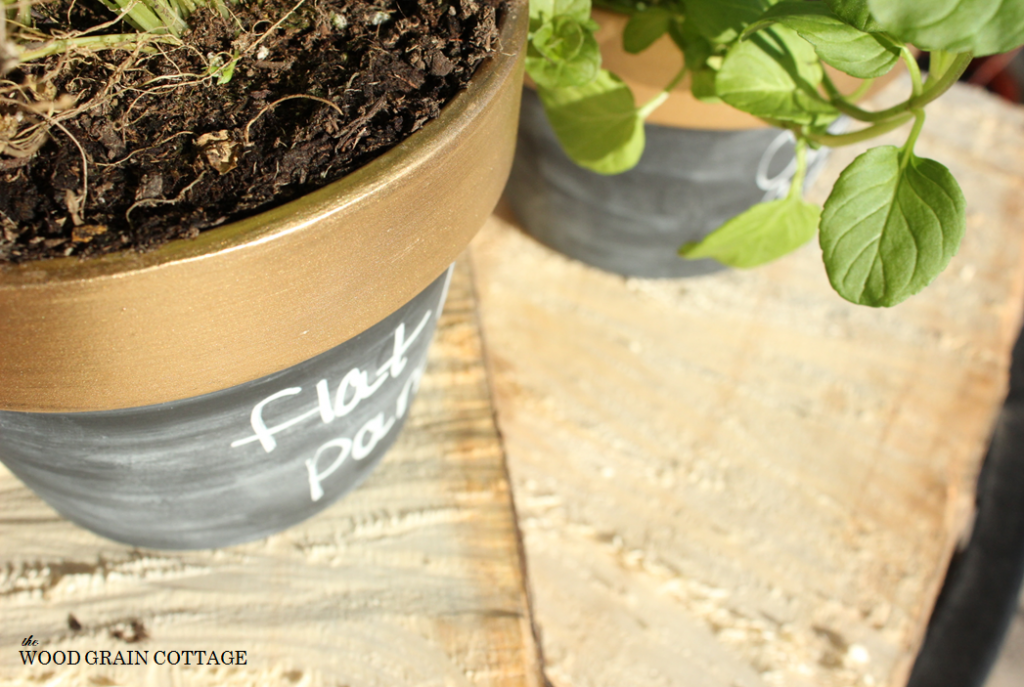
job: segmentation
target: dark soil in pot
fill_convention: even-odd
[[[573,258],[602,269],[627,276],[650,277],[689,277],[707,274],[724,268],[712,259],[686,261],[676,254],[679,246],[700,240],[727,220],[759,202],[784,196],[795,168],[795,145],[789,133],[769,128],[738,130],[699,130],[645,124],[646,148],[637,167],[620,175],[605,176],[579,167],[562,151],[535,92],[524,87],[515,162],[505,194],[524,229],[541,242]],[[825,159],[825,149],[809,154],[808,182],[813,179]]]
[[[236,4],[230,21],[206,9],[194,14],[181,45],[152,43],[149,50],[70,53],[25,64],[0,81],[0,228],[0,263],[72,255],[86,256],[127,249],[142,250],[253,214],[302,195],[358,168],[422,127],[465,85],[477,65],[497,46],[500,0],[386,0],[380,3],[363,0],[272,0],[253,10]],[[70,15],[73,25],[84,27],[107,20],[80,3],[57,2],[38,6],[52,22]],[[225,65],[237,54],[242,55],[226,83],[219,83]]]

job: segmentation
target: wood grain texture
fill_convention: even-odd
[[[260,542],[213,551],[168,554],[128,548],[94,536],[63,521],[4,470],[0,475],[0,681],[4,685],[343,685],[347,687],[539,687],[540,669],[529,619],[509,489],[481,357],[479,332],[467,264],[457,266],[426,374],[402,437],[367,483],[311,521]],[[18,653],[20,640],[31,633],[43,643],[37,648],[91,650],[150,650],[149,666],[23,669]],[[155,650],[247,650],[247,667],[158,667],[152,664]],[[132,639],[131,620],[141,621],[149,638],[130,644],[114,634]],[[69,613],[83,626],[77,632],[69,629]]]
[[[764,687],[843,687],[904,685],[953,548],[969,522],[975,481],[993,419],[1005,393],[1009,353],[1019,327],[1024,287],[1024,113],[974,89],[958,87],[931,108],[916,152],[943,161],[961,182],[968,200],[968,233],[958,256],[932,287],[893,310],[852,307],[831,291],[815,244],[766,267],[687,280],[623,279],[567,260],[526,237],[507,214],[493,219],[471,246],[492,385],[524,539],[546,672],[554,687]],[[836,150],[814,192],[819,201],[843,167],[865,148]],[[879,97],[901,96],[899,83]]]

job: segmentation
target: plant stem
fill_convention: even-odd
[[[263,39],[270,35],[306,2],[306,0],[298,0],[298,2],[284,15],[279,19],[266,31],[261,34],[259,38],[245,49],[242,54],[252,53]]]
[[[131,24],[141,31],[153,34],[164,34],[169,33],[178,37],[187,27],[185,19],[197,6],[190,0],[100,0],[108,9],[122,16]],[[199,0],[199,5],[206,4]]]
[[[915,122],[911,132],[901,151],[900,158],[900,170],[902,171],[906,166],[913,154],[913,150],[924,123],[925,119],[925,113],[923,109],[916,109],[912,112],[915,118]]]
[[[93,36],[81,36],[76,38],[56,40],[48,43],[37,49],[25,51],[18,56],[19,61],[24,62],[41,59],[51,55],[67,51],[74,48],[81,48],[95,50],[104,50],[117,49],[130,50],[141,44],[154,41],[169,43],[177,42],[176,38],[165,36],[156,36],[137,33]]]
[[[227,6],[223,0],[209,0],[209,6],[213,7],[223,18],[228,19],[230,16],[230,12]]]
[[[814,142],[831,147],[839,147],[862,142],[894,130],[907,123],[914,117],[913,113],[908,112],[887,121],[878,123],[859,131],[838,135],[795,132]]]
[[[914,109],[923,107],[940,96],[956,82],[969,65],[973,58],[973,53],[957,53],[942,73],[931,71],[925,86],[925,90],[920,99],[913,99],[909,109]],[[920,100],[926,97],[928,100]]]
[[[637,116],[642,119],[646,119],[651,113],[667,100],[669,95],[668,91],[663,91],[646,103],[637,109]]]
[[[184,31],[187,25],[184,19],[188,11],[187,6],[183,3],[179,5],[165,0],[146,0],[146,4],[154,10],[159,15],[166,30],[175,35],[178,36]]]
[[[677,73],[669,83],[664,87],[663,91],[667,93],[671,92],[682,80],[686,74],[687,68],[685,64],[683,66]]]
[[[683,79],[688,68],[684,65],[659,94],[643,105],[637,111],[638,115],[641,119],[645,119],[658,107],[666,101],[670,93]]]
[[[933,74],[943,74],[956,57],[956,53],[935,50],[930,52],[930,64],[929,71]]]
[[[855,102],[865,95],[876,79],[870,78],[872,79],[866,79],[861,82],[857,89],[847,96],[848,99]]]
[[[901,55],[906,65],[912,81],[912,97],[917,97],[921,95],[923,91],[922,79],[920,69],[916,59],[906,45],[901,46]]]
[[[824,76],[823,82],[830,98],[830,101],[834,107],[844,114],[863,122],[873,122],[885,120],[891,115],[883,116],[863,109],[855,105],[840,93],[826,73]]]
[[[851,93],[847,95],[841,93],[829,76],[827,72],[823,68],[823,84],[825,87],[831,103],[835,106],[837,100],[851,104],[861,98],[868,90],[874,82],[875,78],[863,79],[856,89]]]
[[[804,180],[806,172],[806,155],[807,141],[803,138],[798,138],[796,142],[796,167],[787,196],[788,199],[798,199],[802,197]]]
[[[823,78],[822,82],[829,97],[829,102],[841,112],[846,115],[858,120],[868,122],[873,120],[873,113],[862,109],[850,102],[851,99],[856,99],[853,93],[848,97],[843,95],[838,89],[827,73],[823,71]]]
[[[833,93],[834,85],[829,90],[829,81],[825,82],[834,106],[842,112],[856,119],[867,122],[882,122],[891,118],[922,108],[939,97],[952,86],[966,69],[973,57],[971,53],[959,53],[950,63],[947,69],[939,75],[930,74],[928,80],[923,84],[921,93],[893,107],[877,112],[869,112],[853,105],[840,96],[836,97],[838,92]]]
[[[27,0],[19,0],[18,4],[17,21],[24,26],[32,26],[33,24],[31,14],[31,3]]]
[[[152,34],[166,33],[167,29],[157,14],[139,0],[129,1],[121,3],[110,0],[101,0],[104,6],[116,13],[137,29],[144,32]]]

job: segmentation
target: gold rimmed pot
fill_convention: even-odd
[[[527,18],[525,3],[512,3],[501,24],[501,45],[433,122],[363,168],[309,195],[256,216],[141,254],[119,254],[84,261],[70,258],[0,268],[0,461],[67,518],[112,539],[153,548],[208,548],[258,538],[308,518],[361,482],[397,437],[424,366],[427,348],[443,304],[452,263],[492,211],[510,171],[518,116]]]
[[[645,126],[646,148],[636,168],[608,177],[579,167],[564,153],[546,117],[540,99],[532,89],[525,87],[515,161],[505,196],[526,232],[563,254],[602,269],[631,277],[693,277],[724,269],[712,259],[686,261],[678,257],[677,250],[683,244],[700,240],[727,220],[759,202],[784,197],[795,169],[795,140],[789,132],[770,128],[762,120],[721,103],[709,104],[692,97],[688,76],[670,93],[668,99],[650,115]],[[633,91],[637,104],[651,101],[683,66],[681,52],[666,34],[639,55],[624,52],[621,36],[628,20],[627,16],[595,8],[592,15],[601,27],[596,36],[602,55],[602,66],[619,76]],[[827,148],[808,152],[807,182],[811,182],[826,160]],[[830,72],[841,90],[857,81],[840,72]],[[875,81],[876,88],[892,77],[888,75]]]

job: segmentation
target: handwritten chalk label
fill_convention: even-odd
[[[755,178],[756,187],[766,192],[760,202],[767,202],[786,197],[796,170],[795,152],[789,151],[790,156],[784,169],[774,176],[769,176],[769,169],[775,166],[774,161],[777,153],[787,144],[795,148],[796,138],[791,131],[786,130],[779,133],[769,145],[760,158]],[[805,183],[809,183],[816,178],[824,167],[828,157],[829,148],[809,149],[806,155],[807,169],[805,173]],[[841,134],[849,129],[850,118],[843,116],[833,122],[828,128],[829,134]]]
[[[328,425],[351,414],[365,401],[374,397],[389,379],[398,379],[409,363],[407,353],[427,327],[435,312],[428,309],[413,331],[407,334],[406,323],[400,322],[393,331],[391,356],[372,373],[357,366],[349,369],[337,383],[333,393],[329,379],[320,379],[307,394],[301,386],[288,387],[266,397],[254,405],[250,414],[251,435],[232,441],[231,448],[238,448],[258,441],[265,452],[269,454],[278,448],[277,434],[302,423],[319,418],[321,424]],[[335,437],[320,445],[310,458],[304,461],[312,502],[324,497],[322,482],[349,460],[361,461],[368,457],[407,412],[412,396],[418,388],[423,372],[422,364],[410,372],[395,400],[392,415],[383,410],[368,419],[351,435]],[[291,399],[302,396],[302,409],[271,426],[267,425],[264,416],[269,405],[277,411]],[[443,308],[451,276],[449,268],[437,312]]]
[[[324,496],[321,483],[339,468],[350,457],[357,461],[366,458],[387,434],[398,419],[402,418],[408,408],[410,396],[417,390],[423,370],[422,366],[414,370],[406,381],[396,401],[395,416],[385,422],[383,412],[379,413],[364,424],[352,439],[340,436],[321,445],[312,458],[305,461],[309,482],[311,499],[315,502]],[[333,462],[323,470],[318,469],[322,457],[330,454],[331,448],[336,450]]]
[[[232,442],[231,447],[236,448],[258,440],[266,452],[271,452],[278,446],[274,436],[282,431],[319,415],[323,424],[329,424],[337,418],[346,416],[358,407],[361,402],[373,396],[389,378],[397,378],[407,364],[406,353],[425,328],[433,314],[433,310],[428,310],[414,331],[406,339],[404,323],[400,323],[395,330],[392,356],[376,372],[374,382],[370,384],[368,373],[358,367],[351,368],[340,382],[334,397],[333,405],[330,401],[328,381],[322,378],[316,385],[317,403],[313,408],[268,428],[263,418],[264,409],[271,403],[283,398],[297,395],[302,392],[302,387],[293,387],[281,390],[262,400],[253,407],[250,418],[253,435]]]

